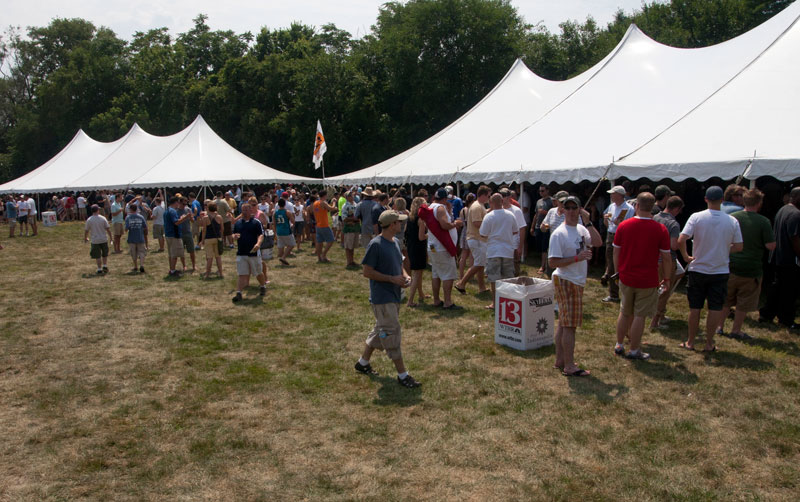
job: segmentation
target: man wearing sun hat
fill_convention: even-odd
[[[365,375],[378,375],[371,367],[370,358],[375,349],[384,350],[394,364],[398,374],[398,383],[407,388],[415,388],[421,385],[407,371],[403,361],[401,349],[401,328],[399,320],[399,310],[401,299],[401,288],[407,288],[412,280],[403,267],[403,257],[399,242],[394,236],[402,229],[400,222],[407,220],[407,215],[401,215],[392,209],[380,213],[378,224],[382,232],[369,242],[362,263],[364,276],[370,280],[370,302],[376,321],[374,327],[367,337],[362,356],[355,365],[355,370]]]
[[[720,324],[722,311],[727,294],[727,285],[729,277],[729,254],[743,250],[743,241],[739,221],[720,210],[724,191],[718,186],[711,186],[706,191],[705,200],[709,209],[690,215],[678,239],[680,252],[687,263],[687,296],[690,310],[688,322],[688,339],[680,345],[683,349],[694,350],[695,338],[699,330],[700,313],[707,299],[708,303],[708,312],[706,326],[706,339],[704,351],[715,352],[714,337],[717,328]],[[688,255],[686,243],[691,238],[693,242],[693,255]]]
[[[603,216],[607,231],[605,252],[606,264],[606,269],[605,274],[600,278],[603,285],[608,284],[609,295],[601,300],[604,302],[620,302],[619,287],[616,281],[610,279],[616,272],[613,260],[613,244],[617,227],[621,222],[634,216],[634,208],[625,200],[626,192],[624,186],[618,185],[607,191],[611,199],[611,203],[604,212]]]

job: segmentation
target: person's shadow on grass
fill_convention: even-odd
[[[797,357],[800,356],[800,347],[794,342],[788,342],[765,339],[756,337],[751,340],[742,341],[741,343],[748,345],[757,346],[764,349],[783,353]]]
[[[666,346],[660,345],[647,344],[646,350],[651,354],[651,359],[644,361],[631,360],[630,363],[633,369],[653,378],[693,385],[698,383],[699,379],[696,374],[690,371],[685,365],[682,358],[678,357],[675,353],[666,350]]]
[[[421,396],[423,386],[413,389],[405,388],[398,383],[396,376],[371,376],[372,380],[380,383],[381,385],[377,392],[378,396],[372,403],[382,406],[394,406],[405,407],[417,405],[422,401]]]
[[[628,392],[628,387],[620,384],[610,384],[603,381],[596,377],[594,373],[587,377],[566,377],[571,391],[576,394],[586,396],[593,396],[599,401],[608,403]]]
[[[84,279],[90,279],[101,278],[105,276],[107,274],[88,273],[84,273],[80,276]]]
[[[756,371],[764,371],[774,369],[773,363],[745,356],[736,352],[726,351],[721,351],[719,348],[713,352],[702,353],[707,362],[715,366],[721,366],[731,368],[744,368]]]

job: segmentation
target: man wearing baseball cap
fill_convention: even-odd
[[[680,252],[687,263],[687,296],[690,310],[688,322],[688,340],[680,344],[681,348],[693,350],[696,336],[699,330],[700,312],[707,299],[708,303],[708,312],[706,326],[706,339],[704,352],[712,352],[716,350],[714,343],[714,335],[720,323],[722,310],[727,294],[727,285],[729,277],[729,253],[741,252],[743,248],[743,240],[738,220],[720,210],[724,191],[718,186],[711,186],[706,190],[705,199],[708,209],[691,215],[685,225],[678,239]],[[693,242],[693,255],[688,255],[686,243],[691,238]]]
[[[621,222],[634,216],[634,208],[625,200],[626,192],[625,187],[618,185],[607,191],[611,199],[611,203],[604,212],[603,216],[607,231],[605,252],[606,264],[606,269],[605,273],[601,278],[601,283],[604,285],[608,284],[609,291],[609,295],[601,300],[604,302],[619,302],[619,286],[615,280],[609,280],[616,272],[613,259],[613,244],[617,227]]]
[[[362,263],[364,276],[370,280],[370,302],[376,321],[374,328],[368,335],[362,355],[354,367],[357,372],[368,375],[379,374],[371,367],[370,358],[375,349],[384,350],[394,364],[398,374],[398,383],[407,388],[415,388],[421,386],[407,371],[403,361],[401,349],[401,327],[399,321],[399,310],[401,298],[401,288],[407,288],[412,280],[403,267],[403,257],[399,242],[394,237],[403,227],[399,224],[407,219],[407,215],[401,215],[392,209],[382,212],[378,221],[381,233],[369,242]]]
[[[540,225],[540,231],[548,233],[545,237],[547,240],[547,246],[549,250],[549,240],[553,233],[565,220],[565,215],[562,203],[569,196],[568,192],[562,190],[557,192],[553,198],[553,207],[550,208],[542,221]],[[553,269],[545,259],[545,263],[544,272],[548,277],[552,272],[554,268]]]

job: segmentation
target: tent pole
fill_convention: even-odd
[[[600,186],[603,182],[609,180],[613,188],[614,184],[614,180],[606,177],[610,169],[613,165],[613,161],[606,169],[605,173],[598,182],[594,190],[590,196],[586,200],[584,205],[584,209],[588,209],[590,202],[597,192]]]

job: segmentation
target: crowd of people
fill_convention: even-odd
[[[583,321],[583,294],[590,264],[604,258],[605,270],[599,281],[609,290],[604,303],[619,303],[614,353],[638,361],[651,357],[641,347],[647,317],[651,330],[669,326],[666,303],[684,275],[689,309],[687,338],[679,347],[694,351],[703,307],[708,310],[702,351],[715,352],[715,334],[745,340],[752,337],[742,330],[747,314],[759,308],[765,252],[775,273],[758,321],[779,323],[796,331],[795,310],[800,264],[800,188],[794,188],[772,223],[760,213],[763,193],[734,184],[725,188],[710,186],[703,195],[707,209],[691,213],[682,228],[677,219],[687,204],[666,185],[641,186],[634,197],[629,186],[617,185],[607,191],[608,201],[595,196],[585,205],[577,195],[542,184],[538,187],[538,200],[523,191],[521,197],[505,186],[494,191],[483,184],[463,199],[449,186],[418,190],[412,196],[402,187],[384,193],[372,187],[341,187],[333,191],[275,186],[257,196],[253,191],[234,189],[200,201],[194,193],[172,195],[113,191],[52,197],[47,209],[60,209],[59,218],[85,220],[84,238],[100,275],[108,273],[107,254],[122,252],[121,241],[125,235],[134,273],[144,273],[147,252],[167,252],[171,278],[198,271],[197,251],[204,251],[206,260],[202,278],[224,277],[221,253],[235,248],[237,284],[233,302],[240,302],[252,276],[258,281],[260,295],[266,295],[270,259],[276,258],[284,268],[305,244],[312,247],[318,263],[328,265],[330,248],[337,242],[344,249],[346,269],[360,269],[370,282],[370,300],[376,321],[355,370],[373,375],[369,361],[374,349],[385,350],[398,371],[398,382],[409,388],[420,384],[406,372],[400,349],[399,305],[415,308],[431,297],[433,307],[454,311],[464,308],[454,302],[453,289],[464,295],[474,281],[478,293],[492,291],[492,300],[485,308],[494,309],[495,283],[520,275],[520,264],[531,251],[542,258],[537,274],[552,281],[558,308],[555,367],[568,376],[590,375],[574,361],[575,336]],[[10,236],[36,235],[36,204],[30,196],[6,196],[4,217],[9,220]],[[423,270],[431,268],[430,297],[423,288]],[[354,254],[359,246],[366,250],[360,264]],[[733,309],[733,325],[726,333],[725,322]]]

